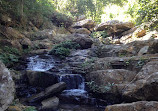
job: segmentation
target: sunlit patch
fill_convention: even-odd
[[[111,4],[107,6],[104,8],[104,12],[101,16],[101,22],[103,22],[111,20],[117,20],[126,22],[130,21],[134,21],[133,17],[128,13],[126,13],[130,10],[131,10],[131,14],[133,9],[135,10],[139,9],[138,4],[135,3],[137,3],[136,1],[138,0],[128,0],[128,2],[125,2],[123,6],[122,7],[117,5]],[[135,9],[135,5],[137,5],[137,9]]]

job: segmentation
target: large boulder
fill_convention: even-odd
[[[133,80],[136,75],[136,73],[134,72],[123,69],[109,69],[107,70],[102,70],[94,71],[89,74],[86,75],[87,80],[90,81],[94,81],[95,84],[101,87],[104,86],[108,88],[108,91],[107,89],[103,89],[99,92],[104,93],[110,93],[117,96],[118,95],[122,93],[122,91],[126,84],[128,84]]]
[[[151,102],[145,101],[139,101],[137,102],[129,103],[119,104],[108,106],[106,107],[105,111],[157,111],[158,109],[158,102],[154,101],[149,101]]]
[[[15,90],[14,84],[10,71],[6,68],[2,62],[0,62],[0,111],[3,111],[7,109],[9,104],[11,104],[14,98],[14,94]]]
[[[62,82],[58,83],[57,83],[53,85],[48,87],[43,91],[28,98],[27,99],[28,102],[32,102],[41,101],[45,99],[49,99],[47,98],[52,97],[57,94],[62,92],[62,91],[66,89],[66,83]]]
[[[107,70],[102,70],[94,71],[89,74],[86,75],[89,80],[90,78],[90,81],[94,81],[99,85],[105,85],[109,83],[113,83],[118,85],[119,84],[124,84],[129,82],[132,81],[136,74],[135,72],[134,74],[134,72],[123,69],[109,69]]]
[[[89,19],[87,19],[79,21],[72,25],[73,28],[86,28],[90,30],[92,30],[95,26],[95,22],[94,21]]]
[[[158,100],[157,94],[158,92],[158,67],[157,69],[158,65],[158,61],[154,61],[156,60],[149,62],[141,69],[141,70],[136,76],[134,80],[124,88],[123,92],[123,96],[136,99],[139,100]]]
[[[109,22],[102,23],[95,27],[95,31],[102,31],[106,30],[109,35],[114,34],[119,34],[130,29],[134,27],[134,24],[130,22],[122,22],[115,20],[111,20],[113,21],[107,21]]]
[[[80,29],[76,29],[74,33],[85,34],[90,35],[91,33],[88,29],[84,28],[78,28]]]
[[[75,42],[80,45],[80,46],[82,49],[86,49],[91,48],[91,47],[93,43],[92,39],[90,38],[80,37],[78,37],[74,39],[73,42]]]
[[[28,71],[30,70],[26,71],[27,76],[29,80],[30,85],[35,86],[43,87],[47,87],[56,83],[57,83],[57,76],[56,75],[49,72],[45,72],[35,71]]]

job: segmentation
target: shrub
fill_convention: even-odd
[[[3,48],[2,47],[2,51],[0,53],[0,61],[1,59],[3,63],[8,66],[8,65],[12,65],[16,62],[18,62],[18,60],[21,55],[21,54],[18,49],[6,46]]]
[[[62,59],[63,59],[69,55],[70,53],[70,49],[76,49],[80,48],[80,45],[74,42],[70,41],[67,41],[63,42],[53,47],[53,49],[48,53],[54,55]]]
[[[54,49],[54,55],[57,56],[58,56],[63,59],[66,57],[70,54],[70,49],[62,47],[57,47],[59,48]]]

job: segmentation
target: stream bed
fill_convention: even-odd
[[[27,70],[44,72],[49,70],[52,74],[53,77],[55,73],[56,77],[57,75],[57,81],[60,82],[65,82],[67,86],[66,90],[65,90],[60,94],[58,95],[59,101],[60,99],[59,107],[57,111],[104,111],[105,109],[105,105],[107,105],[106,101],[104,100],[92,97],[89,95],[87,90],[86,89],[85,78],[80,74],[72,74],[72,71],[68,69],[71,68],[70,66],[64,63],[60,60],[55,58],[50,55],[46,54],[42,55],[37,55],[28,57],[27,60],[28,62],[26,71]],[[25,97],[29,97],[33,94],[35,94],[38,92],[42,91],[43,89],[39,87],[28,86],[28,87],[22,89],[21,91],[19,92],[24,94],[27,93],[25,96]],[[22,94],[21,96],[23,96]],[[52,111],[54,111],[53,109]]]

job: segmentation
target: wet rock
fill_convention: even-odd
[[[53,98],[50,98],[41,102],[42,106],[42,109],[45,110],[56,110],[58,108],[59,102],[59,98],[55,97],[51,97]]]
[[[119,104],[108,106],[106,107],[105,111],[157,111],[158,109],[158,102],[154,101],[140,101],[136,102],[130,103]]]
[[[7,109],[9,104],[11,104],[14,98],[14,94],[15,90],[14,84],[10,71],[6,68],[2,62],[0,62],[0,111],[3,111]]]
[[[34,71],[30,71],[28,69],[26,73],[29,80],[30,85],[35,86],[44,87],[45,88],[56,83],[57,83],[57,79],[56,75],[51,73],[52,72],[46,72]]]
[[[34,95],[27,99],[28,102],[32,102],[41,101],[50,97],[52,97],[57,94],[61,93],[65,88],[66,90],[66,83],[62,82],[58,83],[57,83],[53,85],[48,87],[43,91],[39,93]]]
[[[95,27],[95,25],[94,21],[89,19],[84,19],[86,20],[82,20],[78,22],[77,22],[71,26],[74,28],[84,28],[91,29]]]
[[[76,29],[74,33],[85,34],[90,35],[91,33],[88,29],[84,28],[78,28],[80,29]]]

